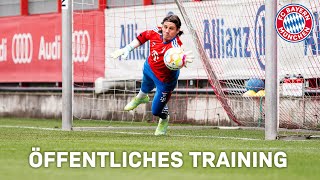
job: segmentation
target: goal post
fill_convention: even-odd
[[[320,5],[317,0],[301,0],[300,3],[311,11],[314,17],[315,27],[311,34],[305,41],[297,43],[289,43],[278,37],[274,25],[275,16],[280,8],[294,1],[280,0],[275,1],[255,0],[219,0],[215,1],[205,0],[200,1],[190,0],[150,1],[143,0],[129,1],[124,0],[114,1],[90,0],[84,1],[79,0],[65,1],[61,4],[68,2],[69,9],[62,8],[63,96],[63,130],[73,130],[72,119],[123,121],[139,121],[154,122],[158,120],[151,112],[151,103],[141,105],[133,111],[127,112],[122,109],[140,91],[143,65],[149,54],[149,48],[152,44],[146,43],[132,51],[126,60],[111,58],[110,54],[117,49],[124,47],[142,32],[146,30],[151,30],[162,22],[163,18],[169,14],[177,14],[182,22],[181,28],[184,33],[181,38],[186,50],[192,50],[195,56],[195,61],[186,68],[182,68],[177,86],[169,102],[170,122],[177,123],[190,123],[202,125],[225,126],[241,126],[265,128],[265,140],[272,140],[278,137],[282,129],[314,129],[320,126],[319,118],[320,70],[320,48],[319,14]],[[151,92],[150,99],[154,98]]]
[[[278,121],[279,115],[278,117],[279,107],[278,109],[279,94],[278,81],[279,83],[278,72],[277,37],[276,29],[275,31],[274,26],[274,22],[277,12],[277,1],[266,1],[265,3],[266,19],[265,17],[266,34],[265,38],[267,39],[265,48],[266,54],[266,66],[265,89],[266,93],[265,102],[265,140],[276,140],[278,133]]]
[[[62,10],[61,18],[62,26],[61,24],[62,30],[62,130],[72,130],[73,114],[73,73],[72,44],[72,25],[73,9],[72,11],[73,4],[73,0],[61,0],[61,12]]]

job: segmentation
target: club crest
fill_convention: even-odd
[[[286,41],[294,43],[302,41],[309,36],[309,35],[312,31],[314,25],[312,13],[305,7],[299,4],[288,4],[280,9],[277,14],[276,16],[275,23],[276,30],[279,36]]]

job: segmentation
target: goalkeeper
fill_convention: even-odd
[[[177,15],[168,15],[163,19],[161,27],[157,27],[151,30],[147,30],[138,35],[136,39],[122,49],[118,49],[110,55],[115,59],[121,56],[122,59],[126,59],[131,51],[141,45],[150,40],[150,54],[145,63],[144,63],[142,84],[138,95],[130,102],[125,106],[124,110],[129,111],[135,109],[140,103],[149,103],[149,98],[148,93],[152,91],[156,86],[156,90],[152,104],[152,114],[161,118],[160,119],[154,135],[165,135],[167,131],[169,119],[169,113],[167,104],[171,96],[172,92],[175,88],[177,83],[180,71],[179,70],[175,71],[169,70],[164,63],[164,55],[167,50],[173,47],[180,47],[182,43],[179,37],[184,33],[180,30],[181,22]],[[185,61],[190,62],[193,62],[193,57],[187,56]]]

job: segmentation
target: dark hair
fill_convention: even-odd
[[[166,16],[161,23],[163,26],[164,22],[171,22],[175,24],[178,30],[179,29],[180,29],[181,25],[181,23],[180,19],[177,15],[171,14],[167,16]],[[183,33],[184,32],[180,30],[180,31],[179,30],[178,36],[181,36]],[[161,33],[162,33],[162,29],[158,31],[160,32]]]

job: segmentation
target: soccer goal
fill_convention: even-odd
[[[312,133],[306,130],[319,128],[320,90],[320,42],[319,19],[320,5],[317,0],[290,1],[286,0],[281,0],[275,4],[274,13],[286,5],[292,3],[299,3],[310,10],[313,16],[314,28],[310,36],[298,43],[290,43],[278,37],[275,33],[271,36],[267,33],[276,31],[272,20],[264,0],[217,0],[213,1],[175,0],[114,1],[110,0],[71,0],[62,2],[62,22],[63,34],[62,43],[64,83],[63,94],[63,129],[73,129],[72,119],[108,120],[121,122],[126,121],[140,121],[153,122],[158,120],[151,114],[151,103],[141,105],[133,111],[127,113],[122,109],[138,92],[141,85],[143,63],[149,54],[149,44],[145,44],[131,52],[127,60],[118,59],[114,60],[109,55],[118,48],[123,48],[144,30],[151,29],[159,25],[164,17],[169,14],[177,14],[182,21],[182,29],[184,33],[181,38],[186,50],[192,50],[196,58],[194,62],[181,70],[179,81],[169,103],[170,121],[174,123],[190,123],[199,125],[218,126],[234,126],[263,128],[268,126],[271,117],[276,136],[281,135],[281,128],[288,129],[296,129],[293,134]],[[277,53],[273,53],[273,62],[266,62],[270,47],[276,47]],[[268,64],[278,69],[267,72]],[[274,86],[268,91],[269,86],[271,81]],[[267,44],[271,42],[276,42],[273,46]],[[292,134],[286,131],[284,135]]]

